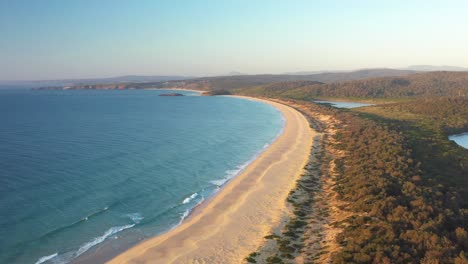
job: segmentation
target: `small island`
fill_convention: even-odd
[[[185,96],[183,94],[177,93],[170,93],[166,94],[161,94],[158,96]]]

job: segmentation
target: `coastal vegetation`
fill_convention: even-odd
[[[301,105],[299,109],[308,108],[314,111],[301,111],[309,116],[311,123],[322,123],[321,127],[328,127],[332,119],[335,133],[326,128],[324,134],[332,136],[334,140],[322,140],[326,160],[318,156],[320,166],[325,166],[328,160],[333,160],[337,171],[315,170],[321,175],[315,185],[321,189],[306,192],[306,203],[300,203],[292,197],[289,201],[295,208],[290,221],[276,239],[279,246],[273,257],[283,263],[468,263],[468,151],[448,140],[449,134],[468,132],[468,86],[467,73],[434,72],[400,77],[379,78],[328,84],[310,84],[306,82],[277,83],[237,90],[243,95],[260,96],[285,100],[288,105]],[[313,105],[309,100],[322,97],[355,100],[370,100],[381,102],[394,102],[347,110]],[[311,230],[321,238],[309,244]],[[312,113],[320,113],[329,117],[323,122]],[[312,208],[326,208],[325,214],[319,215]],[[331,180],[334,194],[330,194],[326,187]],[[299,182],[295,193],[305,188],[303,182]],[[273,254],[261,248],[258,255]],[[307,168],[303,180],[307,180],[311,170]],[[317,196],[326,198],[318,200],[310,200]],[[330,233],[338,233],[329,241]],[[298,221],[306,224],[297,228]],[[292,104],[290,99],[302,100]],[[339,219],[337,212],[345,218]]]
[[[354,212],[353,216],[338,224],[345,226],[344,231],[336,239],[342,248],[332,257],[334,263],[347,263],[351,262],[362,263],[408,263],[415,261],[422,263],[452,263],[457,259],[464,259],[468,243],[466,235],[468,211],[455,184],[446,183],[450,176],[462,182],[466,172],[462,165],[452,171],[459,172],[445,177],[434,177],[434,167],[429,165],[434,159],[444,159],[438,156],[427,161],[427,155],[413,150],[411,140],[398,127],[381,124],[346,113],[339,118],[344,124],[337,135],[339,142],[338,148],[347,154],[339,163],[340,172],[335,189],[340,199],[350,202],[347,210]],[[439,167],[438,172],[444,169],[448,167]]]
[[[231,95],[232,93],[230,91],[226,90],[212,90],[214,91],[209,91],[203,92],[203,95],[208,96],[225,95]]]
[[[320,98],[350,98],[363,100],[376,99],[383,99],[393,101],[397,99],[446,96],[459,97],[468,96],[468,72],[430,72],[428,73],[420,73],[403,76],[386,77],[357,80],[350,80],[341,82],[323,83],[310,83],[302,81],[289,82],[285,83],[272,83],[264,85],[239,89],[237,92],[242,94],[255,96],[262,95],[277,98],[288,98],[304,100],[308,100]]]
[[[457,145],[452,141],[448,140],[449,135],[468,131],[468,98],[458,97],[445,97],[441,98],[435,98],[421,99],[409,102],[392,104],[377,105],[373,107],[359,108],[355,110],[362,116],[388,126],[392,129],[400,132],[405,137],[405,141],[416,156],[422,161],[421,166],[426,172],[426,179],[434,181],[438,181],[447,186],[455,186],[462,199],[463,207],[468,208],[468,159],[467,150]]]
[[[438,134],[466,127],[465,120],[467,108],[456,108],[466,104],[466,99],[438,98],[419,101],[419,105],[404,103],[363,108],[356,112],[317,105],[309,102],[289,100],[285,103],[296,107],[308,116],[314,126],[322,131],[324,137],[320,142],[324,151],[314,153],[304,175],[298,183],[289,200],[294,208],[290,221],[282,231],[274,236],[277,244],[277,251],[260,250],[255,257],[270,260],[272,256],[281,263],[295,263],[298,259],[307,260],[303,263],[321,263],[329,261],[333,263],[466,263],[468,248],[467,222],[468,214],[466,199],[467,151],[449,142],[446,137]],[[425,127],[433,127],[433,130],[425,130],[425,134],[415,133]],[[436,115],[428,105],[438,103]],[[431,152],[440,147],[444,152]],[[338,233],[334,236],[330,242],[330,233]],[[411,116],[413,121],[409,122],[406,116]],[[388,109],[399,109],[398,113]],[[327,187],[332,187],[332,193]]]

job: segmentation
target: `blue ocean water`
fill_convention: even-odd
[[[269,105],[249,100],[227,97],[204,97],[187,91],[183,97],[162,97],[157,95],[165,91],[145,90],[107,91],[37,91],[1,90],[0,95],[0,216],[0,263],[67,263],[107,243],[118,250],[143,239],[165,231],[179,224],[189,213],[192,208],[214,193],[230,178],[235,175],[279,134],[284,123],[279,112]]]
[[[468,149],[468,133],[461,133],[463,134],[458,134],[449,136],[449,139],[455,142],[459,145],[467,149]]]

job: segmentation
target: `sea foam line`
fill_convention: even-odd
[[[85,216],[86,217],[79,218],[81,219],[70,224],[59,227],[44,234],[43,234],[36,239],[38,240],[52,236],[67,229],[72,228],[87,221],[93,217],[97,216],[103,213],[109,209],[109,207],[108,206],[104,207],[104,208]]]
[[[39,260],[36,264],[51,260],[55,264],[63,264],[70,263],[74,259],[75,259],[93,247],[105,241],[108,237],[113,235],[126,229],[132,228],[136,224],[131,224],[129,225],[119,226],[113,227],[106,231],[102,236],[96,237],[92,240],[81,245],[77,251],[68,252],[63,254],[55,254],[45,257],[40,258]],[[39,262],[41,260],[43,262]]]
[[[137,224],[144,218],[140,213],[134,213],[126,215],[135,223],[132,224],[121,226],[112,227],[106,231],[103,235],[96,237],[90,241],[87,242],[81,245],[78,250],[61,254],[55,253],[51,255],[41,257],[35,264],[40,264],[46,262],[50,260],[53,262],[51,263],[63,264],[71,262],[71,261],[86,252],[93,247],[105,241],[109,237],[124,230],[134,227]]]
[[[140,213],[130,213],[132,214],[127,214],[127,215],[135,224],[139,224],[144,218]]]
[[[54,258],[59,254],[57,253],[52,254],[47,256],[44,256],[38,259],[35,263],[36,264],[40,264],[45,262]]]
[[[95,238],[91,241],[86,243],[79,248],[74,255],[75,258],[81,255],[87,251],[94,246],[103,242],[108,237],[113,235],[126,229],[132,228],[136,224],[131,224],[129,225],[113,227],[108,230],[101,236]]]
[[[193,193],[193,194],[183,200],[182,204],[186,204],[188,203],[198,196],[198,193]]]
[[[285,123],[286,121],[284,115],[279,110],[275,108],[280,114],[282,122],[282,125],[279,132],[278,133],[270,142],[265,144],[253,157],[246,162],[238,166],[233,170],[229,170],[225,171],[225,177],[221,179],[219,179],[208,181],[212,184],[218,187],[215,192],[219,191],[220,187],[227,183],[227,182],[240,174],[244,169],[258,158],[271,144],[277,140],[279,136],[283,133],[285,127]]]
[[[225,173],[225,177],[221,179],[214,180],[208,181],[212,184],[218,186],[216,187],[220,187],[222,186],[230,180],[234,178],[238,175],[249,165],[259,157],[270,145],[270,143],[266,143],[259,152],[254,155],[253,157],[243,164],[240,165],[235,168],[237,169],[231,170],[226,170]],[[277,135],[273,141],[279,136],[279,134]]]
[[[225,177],[221,179],[214,180],[208,181],[217,187],[213,193],[209,196],[212,196],[220,190],[223,185],[233,178],[239,175],[244,169],[258,158],[273,142],[275,142],[284,131],[286,122],[286,120],[282,112],[275,107],[273,108],[278,112],[279,112],[282,123],[282,125],[279,131],[271,141],[267,143],[250,159],[246,162],[238,166],[233,170],[229,170],[225,171]],[[183,212],[180,218],[179,223],[175,225],[171,228],[169,230],[173,229],[180,225],[190,214],[192,210],[204,202],[205,198],[202,196],[200,201],[195,206],[188,209]],[[192,196],[183,199],[183,204],[189,203],[189,200],[186,200]]]
[[[179,223],[175,226],[173,227],[176,227],[182,223],[190,214],[193,210],[195,208],[204,202],[205,199],[202,195],[201,198],[194,207],[189,208],[184,211],[181,216],[180,219]]]

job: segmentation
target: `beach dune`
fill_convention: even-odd
[[[305,117],[293,108],[274,102],[261,100],[272,105],[281,111],[286,121],[283,133],[253,162],[239,175],[230,182],[208,202],[201,208],[197,208],[193,215],[176,228],[156,237],[147,240],[131,248],[108,262],[111,263],[242,263],[247,255],[256,250],[264,241],[264,236],[270,234],[273,227],[279,224],[281,218],[287,214],[286,198],[289,192],[294,186],[308,160],[312,143],[313,133]]]

